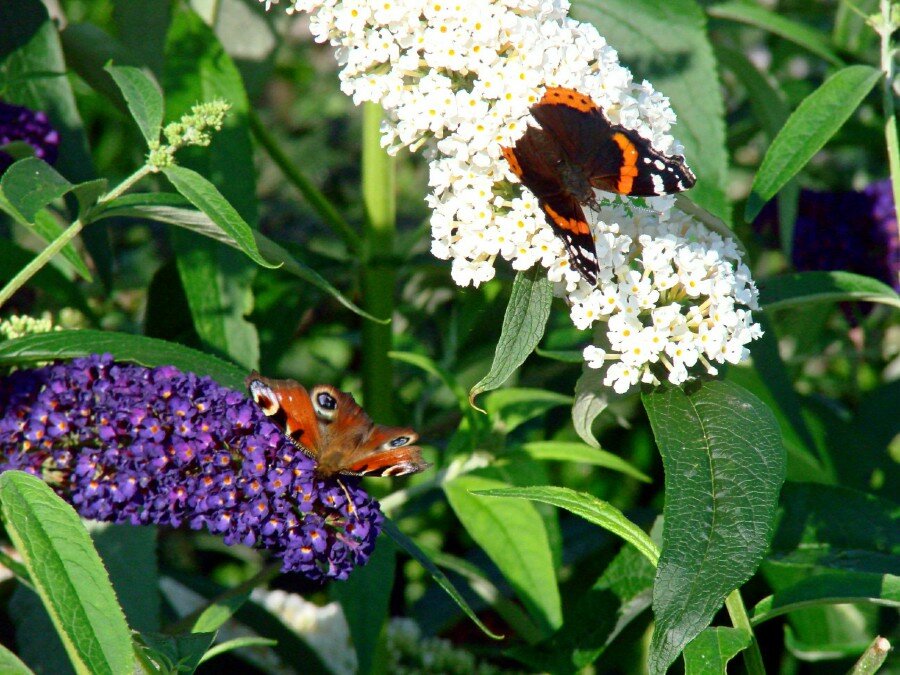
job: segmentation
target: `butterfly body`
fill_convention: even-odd
[[[541,101],[530,109],[540,127],[530,126],[513,147],[503,149],[503,154],[513,172],[536,197],[548,223],[565,244],[573,265],[587,281],[595,285],[600,271],[592,233],[582,206],[598,209],[595,189],[631,196],[653,196],[683,191],[693,186],[696,179],[680,155],[664,155],[652,147],[651,143],[636,132],[611,123],[601,108],[589,98],[574,90],[556,87],[547,89]]]
[[[277,380],[265,378],[254,372],[247,379],[247,385],[253,399],[266,415],[281,427],[287,437],[301,450],[316,462],[316,473],[324,478],[340,475],[371,476],[398,476],[421,471],[431,465],[423,461],[420,448],[414,445],[419,436],[411,429],[376,425],[354,400],[353,396],[328,385],[319,385],[308,390],[294,380]]]

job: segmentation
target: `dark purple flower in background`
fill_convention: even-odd
[[[820,192],[805,189],[801,191],[792,252],[792,263],[798,271],[823,271],[844,270],[876,278],[900,291],[900,242],[890,180],[886,179],[869,185],[864,191]],[[765,209],[755,224],[757,230],[764,231],[776,223],[774,204]]]
[[[222,536],[226,543],[262,547],[283,558],[283,571],[299,571],[312,580],[343,579],[370,557],[383,521],[377,502],[351,482],[324,481],[315,475],[313,461],[291,444],[276,426],[244,395],[220,386],[212,380],[166,366],[151,369],[135,365],[115,363],[110,355],[94,355],[33,370],[22,370],[0,380],[0,470],[19,469],[45,479],[86,518],[138,525],[152,524],[203,529]]]
[[[16,141],[22,141],[32,146],[35,156],[51,164],[57,160],[60,139],[59,134],[50,124],[46,114],[39,111],[34,111],[26,107],[13,105],[0,101],[0,147]],[[16,160],[9,154],[0,150],[0,175]]]

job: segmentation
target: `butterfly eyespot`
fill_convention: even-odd
[[[316,401],[319,407],[325,410],[330,411],[336,410],[337,402],[335,398],[326,392],[320,392],[316,397]]]
[[[391,440],[388,445],[392,448],[400,447],[406,445],[410,442],[410,438],[407,436],[400,436]]]

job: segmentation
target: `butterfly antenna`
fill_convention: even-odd
[[[347,488],[341,480],[337,478],[337,482],[343,490],[348,502],[348,513],[355,516],[356,510],[355,506]]]

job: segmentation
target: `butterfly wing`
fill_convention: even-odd
[[[246,380],[246,384],[254,401],[268,417],[272,419],[298,447],[314,459],[318,459],[321,446],[320,424],[311,400],[310,395],[304,387],[294,380],[279,380],[264,378],[254,371]]]
[[[560,148],[544,131],[530,127],[512,148],[503,148],[503,154],[513,171],[524,185],[536,196],[548,223],[564,244],[574,267],[592,284],[596,283],[599,270],[594,240],[582,207],[578,200],[566,190],[560,179],[558,167],[567,161],[560,153]]]
[[[420,447],[414,445],[419,437],[412,429],[375,425],[372,429],[369,437],[353,456],[346,472],[355,475],[380,476],[400,476],[423,471],[431,465],[423,460]]]
[[[544,130],[555,138],[571,161],[583,170],[594,187],[619,194],[633,196],[652,196],[683,191],[693,186],[697,180],[680,155],[666,155],[656,150],[647,139],[636,132],[610,123],[602,109],[588,97],[574,90],[562,88],[548,88],[540,102],[531,108],[532,114]]]
[[[367,414],[355,401],[352,395],[326,385],[319,385],[311,391],[311,401],[320,419],[328,419],[324,429],[322,449],[318,461],[317,471],[324,476],[336,474],[379,476],[398,476],[425,470],[429,465],[422,460],[420,449],[412,444],[419,438],[412,429],[388,427],[374,424]]]
[[[654,196],[679,192],[690,189],[697,180],[681,155],[666,155],[653,148],[649,141],[636,132],[620,126],[613,126],[611,138],[613,147],[607,150],[615,159],[616,171],[612,171],[606,156],[596,155],[587,167],[591,183],[595,188],[630,196]]]

